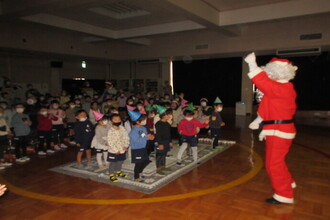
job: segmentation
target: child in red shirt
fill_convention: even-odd
[[[182,164],[181,158],[184,151],[185,151],[189,144],[192,149],[194,162],[197,162],[197,132],[198,134],[197,128],[204,128],[208,127],[209,119],[205,120],[204,124],[200,123],[197,119],[192,116],[194,116],[194,112],[189,109],[185,109],[183,115],[184,113],[185,118],[180,121],[178,127],[178,131],[181,136],[182,141],[182,145],[180,147],[177,157],[177,164],[180,165]]]
[[[50,147],[51,140],[52,126],[52,120],[57,120],[57,118],[55,116],[48,114],[48,109],[44,107],[42,107],[39,111],[39,113],[37,117],[37,121],[38,123],[37,128],[39,141],[38,154],[39,156],[43,156],[47,154],[45,153],[54,153],[54,152]],[[44,143],[46,143],[47,147],[47,151],[45,152]]]

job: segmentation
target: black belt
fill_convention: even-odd
[[[263,121],[262,123],[263,125],[276,124],[287,124],[295,122],[292,120],[270,120],[268,121]]]

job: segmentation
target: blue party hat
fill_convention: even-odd
[[[132,121],[136,121],[140,118],[142,114],[141,113],[129,110],[128,109],[128,113]]]

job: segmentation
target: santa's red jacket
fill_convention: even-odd
[[[275,81],[270,79],[267,75],[261,68],[257,68],[249,73],[248,75],[253,82],[264,95],[261,101],[258,109],[258,113],[264,121],[275,120],[292,120],[294,115],[296,111],[296,105],[295,101],[297,96],[294,88],[293,84],[287,81]],[[293,139],[296,133],[296,129],[293,122],[289,124],[274,124],[264,125],[261,133],[260,134],[261,137],[268,136],[276,136],[282,138],[289,139]]]

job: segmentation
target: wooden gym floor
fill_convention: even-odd
[[[297,125],[298,133],[287,159],[288,166],[298,186],[295,190],[295,203],[291,205],[268,205],[263,200],[273,195],[269,180],[263,166],[264,152],[264,143],[257,140],[257,132],[253,133],[254,143],[254,149],[253,160],[251,160],[251,148],[252,132],[246,127],[251,120],[250,116],[244,117],[235,117],[223,115],[227,125],[223,129],[222,139],[236,140],[237,144],[190,172],[167,185],[153,194],[149,195],[112,186],[48,171],[52,167],[75,160],[75,153],[73,148],[45,158],[39,158],[35,155],[31,155],[31,162],[23,164],[17,164],[0,173],[0,183],[5,183],[9,190],[0,200],[0,220],[15,219],[62,219],[163,219],[223,219],[227,220],[254,219],[330,219],[330,127],[324,127]]]

